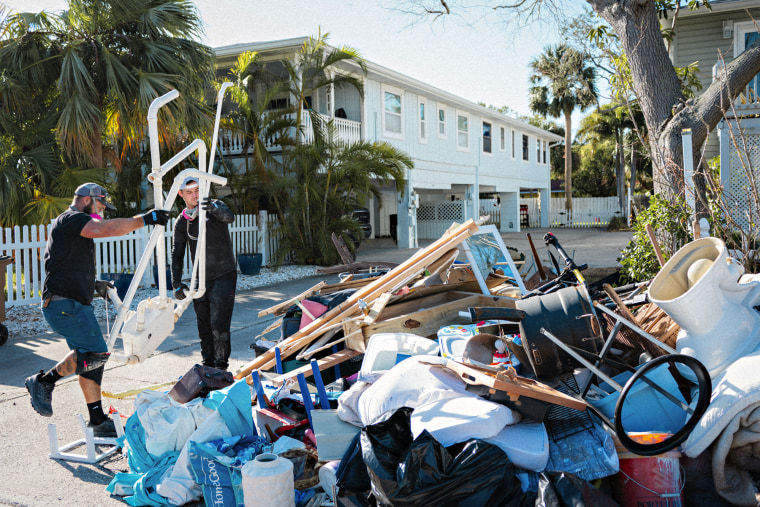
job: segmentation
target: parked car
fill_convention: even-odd
[[[351,217],[357,221],[362,232],[362,237],[358,238],[354,235],[353,231],[348,230],[346,233],[353,243],[358,247],[362,240],[370,237],[372,233],[372,227],[370,221],[370,211],[366,208],[357,208],[351,213]]]

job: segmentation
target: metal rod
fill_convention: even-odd
[[[276,370],[277,374],[282,374],[283,372],[283,368],[281,358],[281,352],[279,346],[275,348]]]

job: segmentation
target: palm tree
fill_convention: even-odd
[[[26,94],[36,99],[37,110],[44,108],[46,123],[54,117],[55,140],[66,168],[98,169],[100,182],[106,179],[105,168],[119,169],[126,158],[138,153],[138,143],[144,139],[145,116],[152,100],[172,89],[180,91],[181,97],[168,105],[162,132],[166,139],[175,139],[177,132],[186,132],[192,135],[205,133],[209,117],[202,102],[203,92],[213,70],[213,55],[210,49],[196,41],[201,34],[199,17],[193,4],[186,0],[68,0],[68,10],[57,14],[18,13],[1,19],[0,57],[3,79],[0,85],[0,106],[2,113],[18,118],[25,114],[29,101],[19,97]],[[35,187],[33,193],[44,199],[54,195],[69,196],[80,181],[77,176],[69,182],[73,187],[59,188],[60,193],[54,193],[52,188]]]
[[[286,154],[285,165],[295,170],[295,185],[289,189],[288,197],[280,202],[285,208],[278,210],[282,238],[279,255],[281,261],[286,253],[293,251],[299,263],[323,265],[334,264],[338,259],[338,255],[331,241],[331,233],[341,234],[349,230],[362,237],[357,224],[350,216],[352,211],[363,204],[365,197],[370,194],[380,201],[381,197],[379,186],[394,179],[398,188],[403,191],[405,174],[414,166],[411,158],[403,152],[384,142],[360,141],[348,144],[337,141],[333,121],[328,121],[323,129],[315,131],[314,142],[306,144],[300,143]]]
[[[307,97],[313,97],[319,89],[328,86],[340,86],[347,85],[355,88],[363,96],[363,85],[362,80],[349,73],[343,72],[338,69],[339,63],[349,63],[358,66],[365,75],[367,71],[366,63],[355,49],[345,46],[338,48],[332,48],[326,43],[330,33],[319,33],[317,37],[309,37],[293,60],[282,61],[290,80],[290,93],[295,99],[294,107],[298,129],[296,137],[299,141],[304,126],[302,120],[302,112],[304,108],[308,109],[315,131],[320,127],[320,120],[307,101]]]
[[[554,46],[547,46],[539,57],[530,62],[532,73],[530,77],[530,110],[543,116],[549,115],[554,118],[565,117],[565,180],[566,210],[572,210],[572,179],[571,122],[572,112],[578,107],[582,112],[597,101],[596,74],[594,67],[587,64],[586,57],[576,50],[564,44]]]

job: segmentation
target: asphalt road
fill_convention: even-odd
[[[119,497],[112,497],[105,489],[115,473],[128,470],[126,457],[107,458],[95,465],[49,459],[48,424],[55,423],[60,445],[82,438],[76,415],[86,413],[86,407],[76,379],[72,377],[58,382],[53,395],[53,418],[43,418],[32,410],[24,384],[25,377],[42,369],[47,370],[67,353],[65,342],[55,333],[24,337],[12,336],[0,350],[0,480],[0,505],[27,506],[93,506],[126,505]],[[176,324],[174,331],[150,358],[138,365],[124,365],[108,362],[104,376],[103,390],[116,393],[175,380],[201,360],[192,305]],[[274,320],[273,315],[258,320],[258,312],[302,292],[322,280],[335,281],[335,277],[319,276],[243,292],[237,295],[233,314],[231,371],[249,362],[256,356],[250,346],[255,336]],[[593,267],[616,267],[618,254],[630,239],[630,233],[609,233],[599,230],[575,229],[562,229],[553,231],[563,246],[579,264],[586,263]],[[389,238],[366,242],[359,251],[358,260],[383,260],[400,262],[411,256],[412,250],[397,250]],[[504,234],[506,244],[515,247],[529,255],[525,233]],[[104,400],[126,416],[132,413],[132,400]],[[532,230],[532,235],[543,258],[546,252],[542,239],[545,230]]]

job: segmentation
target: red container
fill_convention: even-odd
[[[651,505],[661,507],[683,507],[682,489],[683,485],[680,463],[680,453],[674,450],[663,454],[647,457],[628,452],[623,446],[616,442],[620,465],[620,471],[612,480],[613,496],[621,507],[636,507],[644,505]],[[638,440],[634,435],[630,435],[634,440]],[[655,435],[649,434],[650,438]]]

